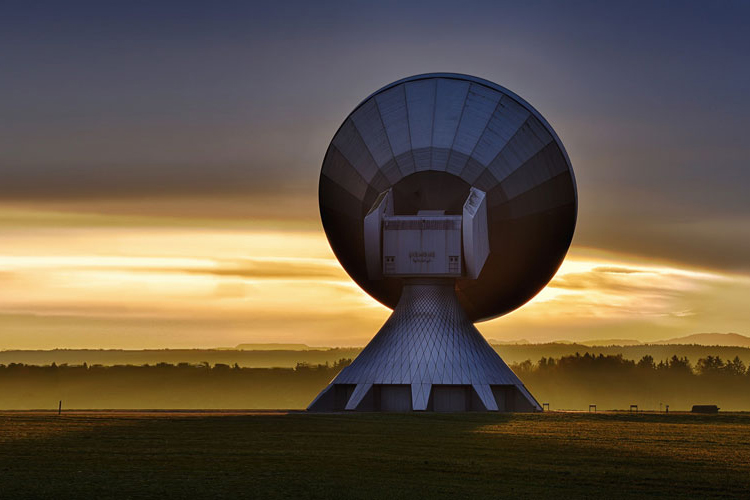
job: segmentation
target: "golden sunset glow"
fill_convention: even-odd
[[[388,316],[388,310],[360,290],[338,264],[318,223],[313,218],[275,220],[238,218],[206,219],[128,215],[101,215],[60,211],[32,211],[9,207],[4,210],[3,230],[0,236],[0,321],[6,348],[95,347],[198,347],[229,346],[250,342],[300,342],[315,346],[365,345]],[[742,329],[743,298],[750,289],[750,278],[740,274],[729,274],[574,246],[551,284],[526,305],[501,319],[481,323],[478,328],[490,339],[506,341],[522,339],[537,341],[625,338],[647,341],[708,329]]]

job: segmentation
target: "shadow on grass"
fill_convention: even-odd
[[[59,418],[53,415],[2,417],[2,432],[20,432],[0,448],[0,468],[5,495],[9,498],[54,496],[58,498],[104,497],[319,498],[456,498],[538,497],[543,495],[609,497],[675,496],[728,497],[744,495],[750,486],[750,432],[738,441],[736,432],[749,429],[750,417],[680,416],[601,414],[304,414],[233,416],[204,415],[72,416]],[[680,434],[669,442],[688,446],[698,424],[715,438],[717,449],[734,449],[734,461],[713,462],[711,454],[686,460],[684,448],[674,456],[649,452],[649,438],[654,437],[653,447],[664,446],[659,428],[666,421]],[[640,446],[622,446],[637,437]]]

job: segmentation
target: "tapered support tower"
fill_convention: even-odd
[[[453,280],[410,280],[405,283],[401,298],[389,319],[353,363],[344,369],[310,405],[308,409],[312,411],[339,411],[346,410],[369,411],[541,411],[541,407],[469,320],[456,297]]]

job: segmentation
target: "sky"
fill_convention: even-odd
[[[744,137],[750,127],[749,3],[743,2],[411,2],[54,2],[8,2],[0,10],[0,349],[206,347],[258,342],[295,342],[316,346],[365,345],[390,313],[360,290],[337,265],[319,222],[317,186],[323,155],[336,129],[360,100],[391,81],[423,72],[456,72],[479,76],[509,88],[534,105],[553,126],[566,148],[576,174],[579,198],[578,224],[569,256],[550,285],[528,304],[504,317],[477,325],[487,339],[543,341],[621,338],[650,341],[702,332],[750,332],[750,142]]]

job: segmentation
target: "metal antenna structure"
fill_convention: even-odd
[[[351,278],[376,300],[393,309],[392,315],[352,364],[343,369],[308,407],[308,411],[542,411],[540,405],[475,327],[474,323],[507,314],[530,300],[550,281],[563,261],[572,240],[577,216],[577,192],[572,166],[563,145],[547,121],[532,106],[511,91],[489,81],[466,75],[438,73],[418,75],[394,82],[369,96],[347,117],[334,136],[324,157],[319,186],[319,203],[324,230],[336,256]]]

